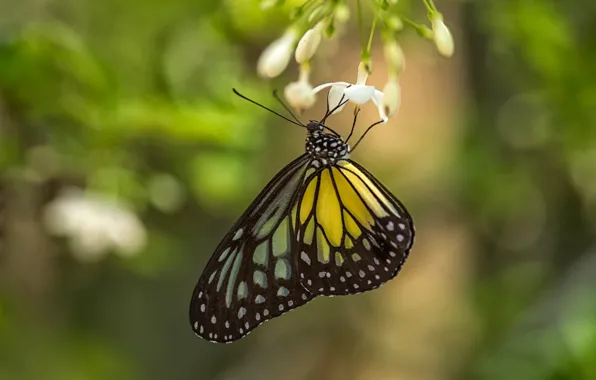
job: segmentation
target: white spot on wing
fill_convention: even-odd
[[[311,261],[309,257],[306,252],[302,251],[301,254],[301,259],[306,263],[309,265],[311,265]]]
[[[232,240],[236,240],[240,239],[240,238],[242,235],[244,231],[243,227],[242,229],[241,227],[235,234]]]
[[[242,299],[245,298],[248,294],[248,289],[247,284],[245,281],[241,281],[239,285],[238,286],[237,295],[238,299]]]
[[[222,262],[226,258],[230,251],[230,247],[229,247],[225,249],[220,256],[218,260],[220,262]]]
[[[238,319],[239,319],[243,318],[246,313],[247,310],[243,307],[241,307],[238,312]]]
[[[370,250],[371,248],[371,246],[368,240],[364,238],[362,240],[363,245],[366,250]]]

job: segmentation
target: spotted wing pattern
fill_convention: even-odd
[[[396,276],[406,259],[414,240],[414,229],[412,219],[403,205],[375,178],[362,167],[350,160],[342,160],[335,165],[322,169],[317,176],[307,180],[304,191],[301,195],[296,218],[299,227],[295,251],[300,279],[304,287],[313,295],[341,295],[358,293],[374,289]]]
[[[297,200],[305,179],[311,176],[315,168],[309,168],[310,157],[305,154],[294,161],[280,171],[257,197],[219,245],[206,267],[194,290],[190,307],[190,322],[195,333],[201,337],[210,341],[227,343],[239,339],[265,321],[280,315],[309,301],[314,296],[300,284],[292,251],[296,229],[295,220]]]

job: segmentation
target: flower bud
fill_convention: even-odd
[[[396,114],[399,108],[401,99],[399,85],[396,79],[389,79],[389,80],[384,87],[383,91],[382,104],[382,109],[385,117],[382,117],[385,121]]]
[[[433,38],[438,51],[442,55],[448,58],[452,56],[454,52],[454,43],[453,38],[449,29],[443,21],[442,16],[436,14],[432,19]]]
[[[321,27],[324,26],[320,23],[313,28],[308,30],[303,36],[298,43],[295,53],[295,58],[297,62],[301,64],[308,61],[312,58],[316,51],[320,43],[321,39]]]
[[[271,43],[262,53],[257,64],[257,70],[258,74],[264,77],[272,78],[277,76],[282,73],[287,66],[289,62],[295,42],[297,38],[296,32],[292,29],[290,29],[280,38]]]
[[[392,15],[394,16],[389,16],[386,21],[387,27],[392,31],[399,31],[403,30],[404,27],[403,22],[398,16]]]
[[[384,49],[384,53],[386,61],[389,66],[389,69],[392,75],[398,75],[404,70],[405,66],[405,61],[403,52],[400,45],[395,40],[391,40],[385,44]]]
[[[299,112],[301,112],[313,106],[315,102],[315,95],[312,86],[306,81],[299,80],[299,81],[289,83],[284,90],[284,95],[290,106]]]
[[[350,11],[348,6],[342,3],[340,3],[336,6],[335,15],[335,19],[340,23],[345,23],[349,20],[350,16]]]

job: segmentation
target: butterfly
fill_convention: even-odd
[[[340,135],[325,125],[326,119],[345,103],[342,98],[337,106],[330,110],[328,99],[326,115],[319,121],[313,120],[303,125],[276,94],[278,100],[294,118],[295,122],[233,90],[237,95],[293,123],[303,127],[307,130],[306,152],[284,167],[264,188],[223,239],[208,262],[193,292],[190,307],[190,324],[195,334],[211,342],[230,343],[243,337],[264,322],[305,304],[317,296],[333,296],[361,293],[377,288],[397,275],[409,254],[414,238],[414,228],[412,218],[402,203],[367,170],[349,158],[351,149],[347,142],[352,135],[359,109],[355,112],[352,130],[345,142]],[[366,134],[377,122],[369,127],[354,146],[354,149]]]

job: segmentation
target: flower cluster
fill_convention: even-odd
[[[420,35],[434,42],[439,53],[447,58],[454,54],[454,42],[450,31],[443,21],[443,17],[434,4],[433,0],[422,0],[427,9],[431,27],[416,23],[400,15],[395,6],[398,0],[370,0],[375,13],[369,36],[362,36],[362,52],[356,82],[332,82],[313,87],[310,82],[311,61],[324,37],[331,38],[336,34],[336,30],[348,21],[350,13],[346,0],[327,1],[307,0],[303,5],[295,9],[293,22],[281,37],[269,45],[260,56],[257,66],[258,74],[266,78],[272,78],[281,74],[291,61],[292,55],[299,66],[299,79],[285,86],[284,95],[290,106],[300,112],[313,106],[318,92],[329,87],[328,102],[332,109],[343,100],[348,100],[359,106],[370,101],[378,108],[379,116],[384,122],[397,113],[400,103],[400,88],[398,80],[405,66],[404,54],[398,41],[398,34],[407,26],[414,28]],[[372,64],[370,52],[375,30],[380,23],[384,45],[384,57],[388,67],[388,80],[382,91],[365,83],[372,70]],[[357,1],[358,20],[362,31],[362,11],[360,1]],[[262,7],[270,7],[276,1],[262,0]]]

